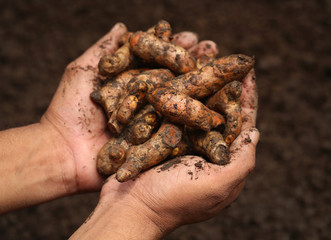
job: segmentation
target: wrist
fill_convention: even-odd
[[[63,189],[61,195],[70,195],[75,193],[79,190],[77,189],[76,172],[76,168],[74,160],[74,156],[70,148],[68,143],[55,126],[45,118],[43,117],[38,125],[41,131],[45,134],[44,137],[45,141],[49,147],[50,155],[52,159],[47,161],[52,161],[52,164],[56,170],[54,177],[59,185],[59,189]]]
[[[154,220],[154,213],[152,213],[133,199],[129,197],[126,192],[125,195],[120,197],[118,201],[107,197],[102,197],[94,211],[81,227],[72,235],[71,240],[78,239],[110,239],[116,240],[119,239],[130,239],[134,240],[143,239],[149,240],[160,239],[167,234]],[[121,195],[120,191],[119,193],[114,193]]]
[[[69,180],[71,178],[66,170],[66,158],[70,153],[64,150],[60,145],[57,133],[50,127],[42,123],[38,123],[23,127],[15,128],[0,132],[0,168],[3,170],[0,176],[0,181],[7,183],[0,186],[0,213],[4,213],[12,210],[37,204],[48,201],[70,194],[73,190],[73,182]]]

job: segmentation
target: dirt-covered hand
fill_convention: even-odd
[[[103,187],[100,202],[104,206],[111,204],[118,204],[127,208],[145,215],[165,234],[177,227],[184,224],[202,221],[214,216],[221,210],[237,198],[243,187],[247,176],[253,169],[255,165],[255,153],[256,147],[259,137],[259,132],[255,127],[257,107],[257,96],[254,71],[253,69],[243,80],[241,102],[243,121],[242,132],[232,144],[230,150],[230,163],[224,166],[221,166],[207,162],[202,158],[194,156],[186,156],[179,158],[173,159],[142,174],[134,180],[123,183],[118,183],[112,175]]]
[[[66,155],[65,161],[67,166],[64,170],[67,178],[71,179],[72,184],[68,190],[71,192],[94,190],[101,188],[102,179],[96,170],[95,158],[97,153],[109,137],[106,132],[106,121],[103,110],[97,105],[91,101],[89,96],[97,83],[97,75],[98,71],[97,67],[100,57],[106,54],[113,54],[118,48],[118,39],[123,33],[127,31],[125,25],[121,23],[117,23],[110,31],[82,55],[67,66],[59,86],[48,109],[42,118],[41,122],[48,124],[54,127],[62,137],[63,141],[63,151]]]
[[[119,47],[119,40],[122,35],[127,32],[126,26],[122,23],[117,23],[108,34],[103,37],[80,57],[68,65],[57,90],[48,109],[41,119],[42,123],[49,126],[57,131],[62,140],[64,160],[63,174],[64,182],[69,182],[68,187],[68,193],[74,193],[82,191],[91,191],[100,189],[104,180],[97,171],[96,166],[96,161],[97,153],[110,137],[108,131],[106,130],[107,124],[106,116],[102,107],[91,100],[90,95],[96,87],[99,82],[98,65],[100,58],[105,55],[112,55]],[[192,34],[188,38],[185,34],[176,38],[179,43],[188,47],[193,47],[197,42],[196,35]]]

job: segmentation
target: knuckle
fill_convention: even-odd
[[[247,166],[247,175],[249,175],[255,168],[255,154],[253,154],[250,161],[248,161]]]
[[[73,61],[71,62],[66,66],[65,71],[66,74],[72,74],[74,72],[78,65],[77,65],[76,61]]]

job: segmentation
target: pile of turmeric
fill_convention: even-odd
[[[97,171],[105,177],[116,173],[116,179],[120,182],[124,182],[134,178],[141,172],[171,158],[189,154],[199,155],[216,164],[223,165],[229,163],[229,147],[241,131],[242,121],[240,104],[241,86],[241,81],[254,66],[254,58],[241,54],[236,54],[217,58],[218,51],[215,43],[211,41],[204,41],[198,42],[197,36],[189,32],[184,32],[180,34],[172,34],[171,25],[166,21],[162,20],[146,31],[128,32],[122,35],[119,41],[121,47],[112,55],[106,55],[101,58],[98,65],[99,73],[105,80],[100,88],[91,93],[91,99],[102,106],[108,119],[108,128],[111,134],[111,138],[100,150],[97,157]],[[190,35],[190,41],[185,42],[181,36]]]

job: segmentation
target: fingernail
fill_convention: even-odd
[[[260,137],[260,133],[258,129],[256,128],[251,128],[247,131],[249,131],[249,138],[250,138],[252,143],[256,146],[258,142]]]
[[[123,28],[121,29],[125,29],[126,32],[127,30],[126,25],[124,23],[120,22],[119,22],[115,24],[111,30],[112,31],[117,30]]]

